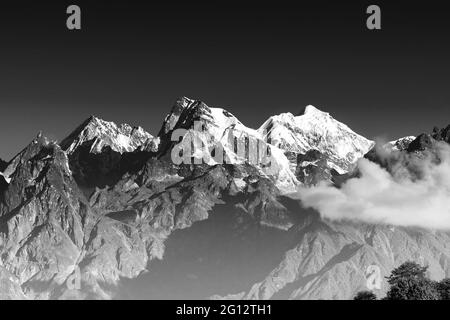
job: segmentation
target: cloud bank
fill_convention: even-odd
[[[408,154],[404,152],[397,152],[387,153],[380,150],[379,155],[384,163],[388,163],[389,171],[377,164],[366,159],[360,159],[357,165],[360,173],[359,177],[349,179],[339,189],[327,183],[322,183],[314,187],[300,189],[298,194],[304,206],[314,208],[320,212],[322,217],[334,220],[355,220],[370,223],[377,223],[401,226],[412,226],[436,229],[450,230],[450,148],[448,144],[438,142],[433,152],[425,152],[418,154]]]

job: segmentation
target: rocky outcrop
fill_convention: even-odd
[[[450,125],[445,128],[440,129],[436,127],[434,128],[432,133],[430,134],[425,133],[420,135],[415,139],[411,141],[407,149],[409,152],[422,151],[428,149],[433,148],[438,141],[448,143],[450,143]]]
[[[296,176],[299,181],[306,185],[311,186],[316,185],[321,182],[326,181],[331,181],[334,175],[338,174],[334,169],[330,169],[328,165],[328,160],[327,156],[323,154],[319,151],[315,149],[311,149],[304,154],[298,154],[297,157]]]
[[[13,160],[14,169],[10,175],[11,181],[4,195],[3,202],[0,207],[1,232],[0,237],[1,264],[17,277],[24,291],[33,295],[34,288],[54,282],[61,284],[70,275],[80,256],[85,234],[84,229],[91,219],[82,197],[71,175],[66,155],[58,145],[42,137],[35,140]]]
[[[417,138],[414,136],[407,136],[390,142],[384,145],[384,149],[385,148],[389,151],[402,151],[407,150],[411,142],[415,140]]]

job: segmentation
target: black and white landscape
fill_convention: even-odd
[[[370,290],[380,299],[391,296],[393,270],[404,288],[395,298],[430,299],[450,297],[450,120],[449,60],[450,52],[448,13],[440,3],[379,2],[381,30],[367,28],[369,1],[303,1],[270,3],[193,1],[173,2],[79,0],[69,4],[79,6],[80,28],[67,28],[67,2],[2,3],[0,18],[0,299],[215,299],[219,300],[338,299],[367,298]]]
[[[248,128],[224,108],[209,108],[204,102],[183,98],[178,99],[163,122],[158,135],[153,136],[142,128],[108,122],[92,116],[59,143],[40,134],[12,159],[2,163],[0,216],[1,220],[0,251],[1,298],[6,299],[112,299],[209,299],[350,299],[359,291],[367,289],[366,269],[372,265],[380,267],[383,282],[377,294],[382,295],[388,290],[384,277],[403,262],[411,260],[427,266],[430,278],[440,280],[450,274],[450,244],[449,182],[450,126],[381,144],[362,137],[324,111],[309,105],[297,115],[286,113],[271,117],[257,130]],[[187,128],[184,139],[194,132],[192,126],[195,120],[204,123],[204,144],[215,144],[227,131],[248,143],[249,136],[266,141],[276,165],[268,173],[264,167],[237,156],[232,148],[224,151],[233,161],[227,164],[173,164],[171,150],[179,143],[170,139],[173,130]]]

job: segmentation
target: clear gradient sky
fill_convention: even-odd
[[[378,136],[393,138],[430,131],[434,125],[442,126],[450,124],[450,38],[450,26],[444,2],[426,1],[421,5],[407,1],[375,1],[382,8],[382,31],[368,31],[365,26],[367,1],[316,1],[312,4],[275,2],[243,2],[187,1],[162,5],[141,1],[57,1],[32,1],[0,6],[0,157],[8,160],[30,142],[39,130],[51,137],[60,140],[90,115],[94,114],[106,120],[140,125],[153,134],[157,134],[164,117],[178,96],[184,95],[203,100],[209,105],[225,107],[248,126],[257,127],[271,115],[284,112],[297,113],[310,103],[329,113],[359,133],[371,138]],[[77,3],[82,9],[82,31],[66,30],[66,6]]]

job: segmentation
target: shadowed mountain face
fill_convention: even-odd
[[[0,160],[0,172],[3,172],[4,170],[7,166],[7,162],[2,160],[1,158]]]
[[[0,192],[5,189],[6,189],[7,185],[7,181],[5,179],[3,175],[3,171],[5,170],[7,166],[7,162],[6,162],[1,159],[0,160]]]
[[[408,259],[429,265],[430,278],[439,279],[450,275],[450,240],[447,232],[323,219],[314,209],[305,209],[300,201],[291,196],[299,186],[310,186],[333,181],[339,187],[350,177],[359,176],[354,163],[374,144],[310,105],[301,116],[287,114],[271,117],[259,131],[248,128],[224,109],[207,107],[203,102],[180,98],[167,116],[157,138],[140,128],[115,124],[91,117],[59,144],[39,135],[8,163],[0,164],[0,299],[114,299],[200,299],[204,298],[271,299],[347,299],[367,287],[368,266],[378,266],[383,278],[395,267]],[[224,153],[230,161],[226,163],[176,164],[171,159],[174,148],[196,133],[193,129],[195,121],[201,122],[206,130],[200,135],[205,146],[224,141]],[[447,128],[414,138],[407,138],[391,143],[389,152],[415,155],[420,160],[423,153],[433,153],[436,143],[449,143]],[[270,170],[260,163],[254,163],[220,138],[231,133],[244,145],[250,138],[266,142],[275,167]],[[388,169],[399,164],[379,156],[374,148],[365,157]],[[186,129],[180,139],[172,142],[171,135],[176,129]],[[376,294],[383,295],[388,285],[383,281]]]
[[[261,280],[275,268],[282,259],[285,252],[295,244],[294,234],[280,229],[263,225],[249,215],[242,207],[245,203],[241,197],[227,197],[225,203],[216,205],[210,214],[209,218],[194,224],[189,228],[175,231],[165,243],[165,252],[163,260],[151,262],[149,268],[150,272],[143,274],[135,279],[124,281],[121,288],[122,298],[131,299],[204,299],[218,294],[225,295],[233,292],[247,290],[255,283]]]

